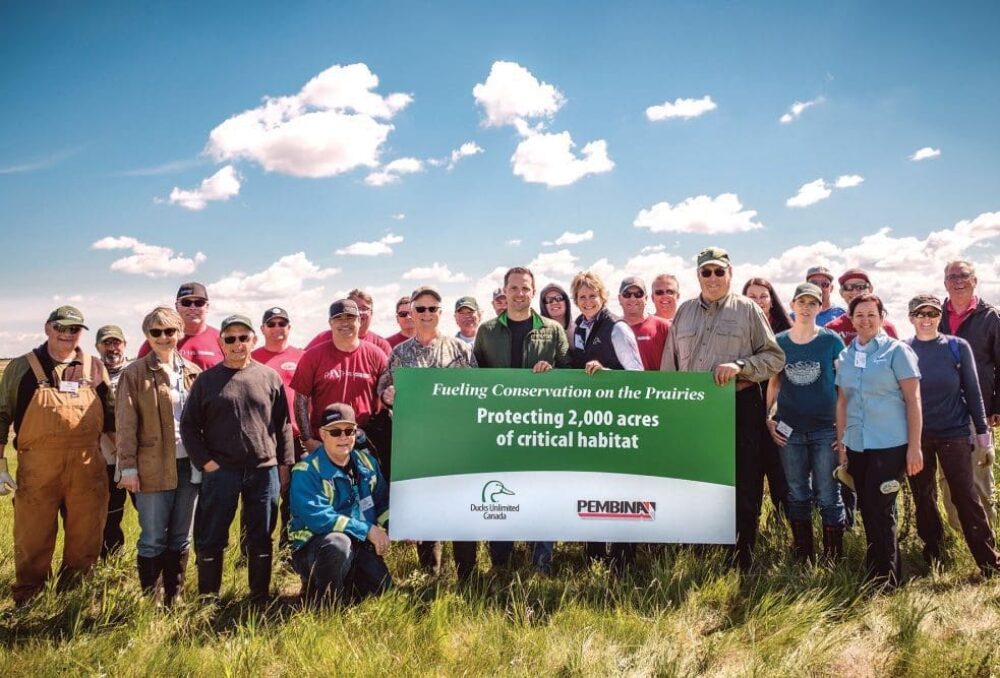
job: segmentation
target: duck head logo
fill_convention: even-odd
[[[516,494],[504,486],[503,482],[496,480],[491,480],[484,485],[482,492],[482,502],[496,502],[499,495],[506,495],[513,496]]]

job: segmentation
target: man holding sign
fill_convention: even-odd
[[[736,563],[745,572],[751,567],[763,491],[763,470],[759,450],[766,415],[759,382],[765,382],[780,371],[784,364],[784,355],[763,313],[757,305],[745,297],[731,292],[732,270],[728,253],[719,247],[708,247],[697,256],[698,279],[701,290],[699,297],[684,302],[678,309],[664,349],[661,367],[664,371],[712,372],[716,384],[723,386],[736,379]]]

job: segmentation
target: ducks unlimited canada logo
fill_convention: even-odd
[[[480,495],[481,503],[470,503],[470,512],[482,514],[483,520],[506,520],[509,513],[519,512],[520,504],[503,503],[505,496],[516,496],[515,492],[511,490],[498,480],[490,480],[483,485]]]

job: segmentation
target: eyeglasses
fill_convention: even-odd
[[[645,297],[645,293],[641,291],[631,292],[626,291],[621,293],[622,298],[627,298],[640,299]]]
[[[934,310],[929,311],[918,311],[911,314],[911,318],[922,319],[935,319],[940,318],[941,312]]]
[[[359,304],[358,309],[360,314],[363,315],[368,315],[372,313],[372,308],[370,307],[361,307]]]
[[[704,268],[700,269],[700,273],[701,277],[705,278],[709,278],[714,275],[717,277],[725,277],[729,269],[723,268],[718,268],[712,269]]]
[[[946,281],[951,282],[957,282],[969,280],[974,275],[971,273],[959,273],[957,274],[950,274],[946,276]]]
[[[678,294],[677,290],[667,289],[658,289],[653,291],[654,296],[661,296],[665,295],[672,296],[677,296]]]
[[[234,344],[238,339],[240,343],[248,343],[251,339],[253,335],[244,335],[234,336],[230,335],[223,338],[224,343],[228,345]]]
[[[406,318],[410,316],[410,312],[408,311],[397,311],[396,315],[400,318]]]
[[[547,304],[558,303],[567,301],[565,295],[552,295],[544,298],[544,303]]]
[[[201,308],[207,305],[207,300],[203,299],[181,299],[178,303],[185,308],[189,308],[193,306],[197,308]]]
[[[354,436],[356,432],[356,428],[352,427],[348,428],[330,428],[322,429],[328,434],[332,437],[337,438],[344,436]]]
[[[81,330],[81,326],[76,325],[70,326],[58,325],[58,323],[54,328],[60,333],[67,333],[73,335],[79,334]]]
[[[843,291],[862,291],[870,289],[871,285],[867,283],[857,283],[855,284],[845,285],[840,289]]]
[[[172,328],[150,328],[148,331],[149,335],[154,338],[159,338],[162,334],[169,338],[174,336],[178,332],[177,328],[170,327]]]
[[[269,328],[284,328],[289,325],[288,321],[282,320],[273,320],[267,322],[266,325]]]
[[[420,314],[429,313],[436,313],[440,310],[441,306],[414,306],[413,309],[416,313]]]
[[[824,289],[831,287],[831,282],[825,278],[818,280],[808,280],[809,283],[817,286]]]

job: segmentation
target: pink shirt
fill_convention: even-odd
[[[670,322],[656,316],[649,316],[641,322],[630,326],[635,336],[644,370],[649,371],[659,371],[663,351],[670,327]]]
[[[345,403],[353,407],[359,425],[364,426],[372,414],[378,411],[380,403],[376,393],[376,386],[379,376],[387,367],[388,357],[371,343],[363,342],[351,352],[339,351],[331,340],[325,344],[306,350],[299,360],[291,385],[295,392],[310,398],[312,431],[309,437],[318,438],[318,430],[323,410],[330,404],[337,402]]]
[[[299,360],[304,353],[303,349],[288,346],[285,350],[279,353],[275,353],[264,347],[254,350],[251,355],[254,360],[275,370],[281,378],[284,386],[294,436],[299,437],[299,428],[294,413],[294,391],[290,386]]]
[[[372,344],[384,352],[387,358],[391,354],[393,346],[385,339],[373,332],[369,332],[359,339]],[[323,344],[332,344],[332,330],[327,330],[320,333],[313,338],[305,348],[306,351]]]
[[[951,335],[957,335],[958,330],[965,319],[969,317],[977,307],[979,302],[978,298],[973,296],[970,304],[964,312],[960,314],[955,311],[950,299],[946,300],[945,302],[948,313],[949,329]]]
[[[204,331],[197,335],[185,335],[178,341],[177,350],[181,356],[199,366],[202,370],[206,370],[222,362],[224,357],[219,343],[220,337],[219,331],[211,327],[207,327]],[[138,352],[138,357],[143,357],[151,351],[148,341],[143,343]]]

